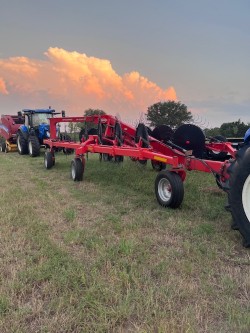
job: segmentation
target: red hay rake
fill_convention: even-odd
[[[85,165],[85,157],[87,153],[98,153],[101,159],[107,161],[113,159],[119,163],[123,161],[124,155],[144,165],[150,159],[154,169],[158,171],[155,181],[155,193],[158,203],[164,207],[177,208],[182,204],[184,196],[183,182],[186,177],[186,171],[196,170],[213,174],[219,187],[228,193],[229,205],[234,221],[234,228],[240,231],[244,239],[243,246],[250,247],[250,148],[248,144],[238,152],[232,146],[230,142],[224,142],[217,140],[206,141],[203,132],[195,125],[184,125],[177,129],[172,137],[171,130],[163,133],[168,133],[163,140],[153,132],[154,137],[148,134],[148,127],[141,123],[135,128],[110,115],[95,116],[50,118],[50,138],[43,141],[49,148],[45,153],[44,162],[45,168],[50,169],[55,165],[55,151],[59,148],[75,150],[75,156],[71,163],[71,176],[74,181],[82,181]],[[87,132],[86,130],[81,132],[81,137],[79,142],[60,140],[57,134],[57,123],[80,122],[87,128],[87,123],[95,123],[98,128]],[[215,156],[223,155],[229,159],[221,161],[210,159]],[[159,129],[158,134],[164,132]],[[168,171],[164,169],[169,165]],[[204,151],[207,158],[204,158]]]

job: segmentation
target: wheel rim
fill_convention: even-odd
[[[20,140],[20,136],[18,136],[17,140],[17,144],[19,152],[21,152],[21,147]]]
[[[242,194],[242,198],[243,208],[249,222],[250,224],[250,174],[246,179],[246,180],[243,187]]]
[[[45,154],[44,163],[45,165],[45,167],[46,169],[48,164],[47,159],[47,154]]]
[[[32,145],[31,141],[29,141],[29,151],[31,155],[33,154]]]
[[[167,202],[171,199],[172,193],[172,188],[170,183],[168,179],[164,178],[163,178],[159,181],[158,186],[158,192],[161,200]]]
[[[74,180],[76,176],[76,172],[74,163],[72,163],[71,171],[72,179]]]

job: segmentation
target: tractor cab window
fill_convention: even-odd
[[[49,118],[53,117],[52,116],[51,114],[45,113],[36,113],[32,115],[33,125],[34,126],[39,126],[41,124],[48,124],[49,126]]]

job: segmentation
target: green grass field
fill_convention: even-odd
[[[73,156],[57,155],[55,168],[48,170],[44,168],[43,157],[33,158],[12,153],[7,154],[1,153],[0,158],[0,333],[61,332],[153,332],[157,333],[174,332],[250,332],[250,252],[241,245],[241,236],[230,228],[231,215],[223,209],[227,196],[219,190],[212,175],[190,171],[184,184],[185,196],[181,209],[173,210],[160,207],[154,195],[154,181],[156,174],[148,163],[146,169],[127,158],[121,165],[110,162],[98,162],[98,156],[90,155],[86,165],[83,182],[73,182],[70,177],[70,162]]]

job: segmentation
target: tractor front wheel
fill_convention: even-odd
[[[236,155],[236,160],[232,168],[230,179],[229,202],[231,209],[232,216],[234,221],[234,225],[238,228],[244,239],[243,244],[246,247],[250,247],[250,146],[248,145],[239,150]]]
[[[32,157],[36,157],[40,155],[40,145],[38,137],[34,135],[33,135],[29,137],[28,141],[28,145],[29,155]]]
[[[183,183],[181,178],[177,173],[169,171],[161,171],[157,176],[155,182],[155,192],[158,203],[164,207],[177,208],[181,205],[184,195],[184,190]]]
[[[75,158],[71,163],[71,176],[74,181],[82,181],[83,179],[84,168],[82,160],[79,158]]]

